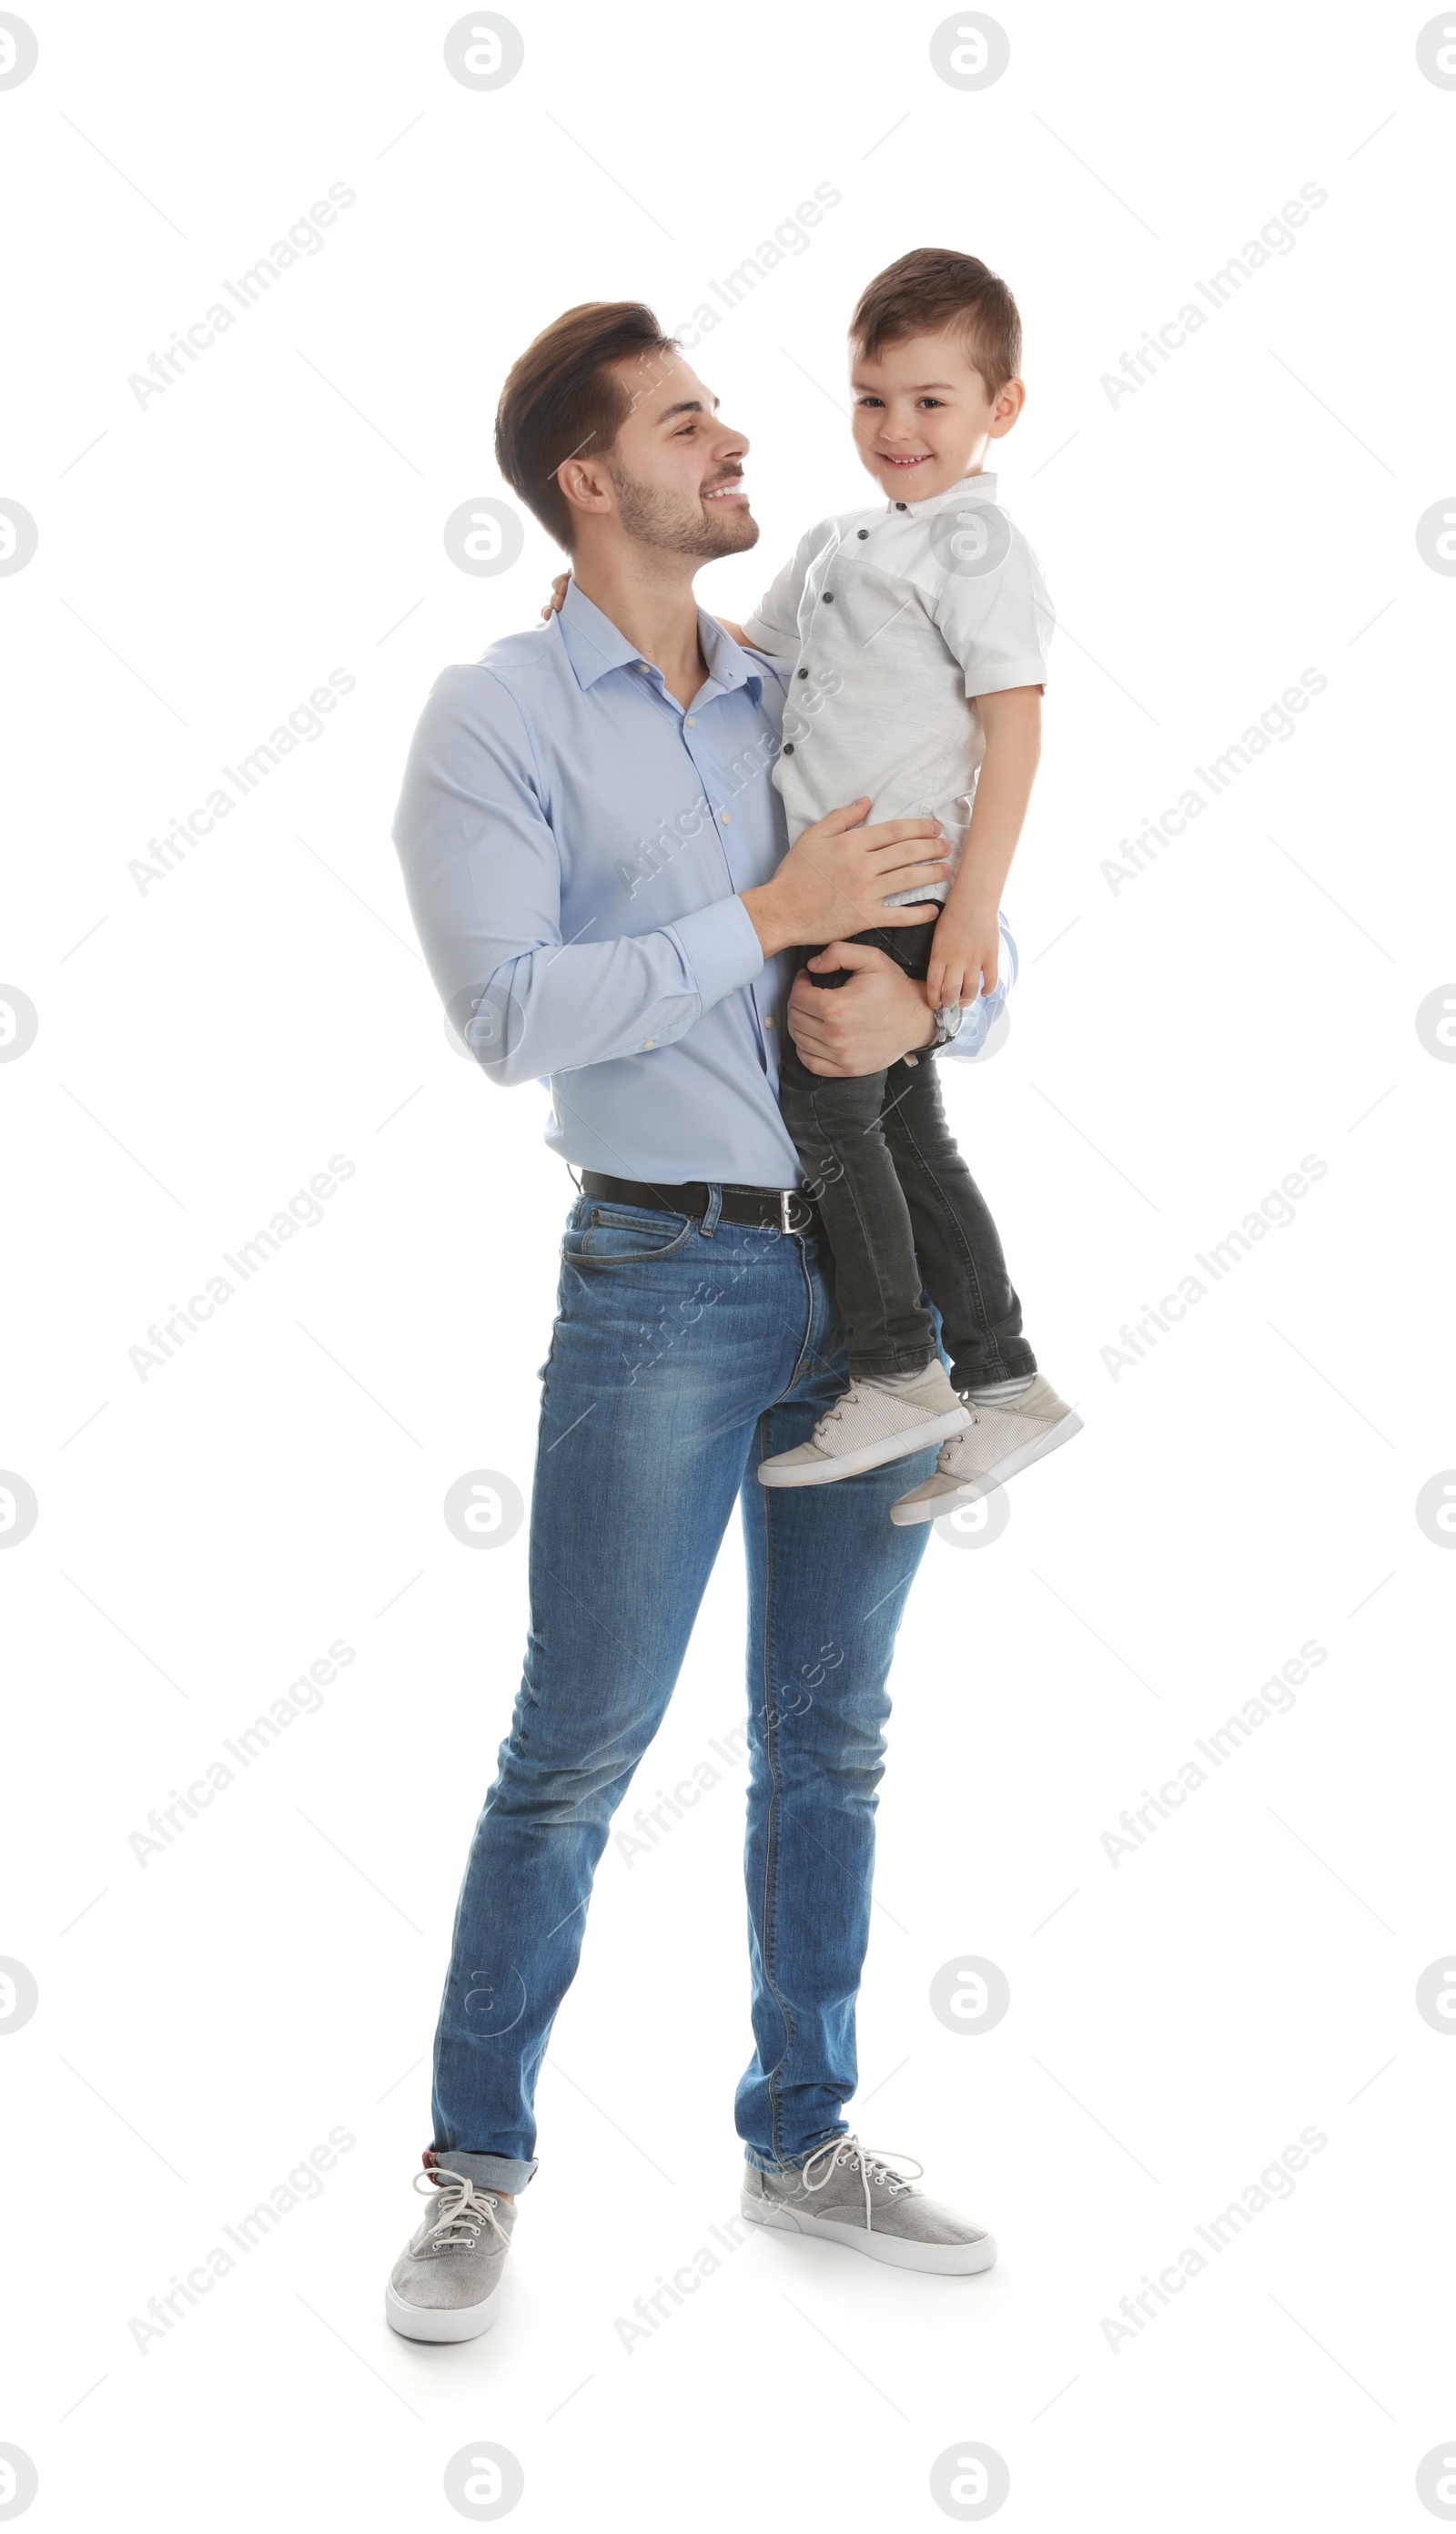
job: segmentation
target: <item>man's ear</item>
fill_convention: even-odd
[[[568,457],[557,470],[557,485],[570,506],[599,515],[608,513],[613,505],[610,482],[599,460]]]

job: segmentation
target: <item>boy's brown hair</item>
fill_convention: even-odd
[[[862,357],[873,358],[887,344],[952,327],[962,334],[968,358],[980,373],[992,400],[1020,371],[1023,338],[1016,303],[1007,285],[977,258],[949,250],[921,249],[905,255],[873,279],[860,298],[851,322],[850,340]]]
[[[557,471],[567,458],[579,454],[606,455],[634,406],[637,392],[616,374],[615,366],[637,354],[641,366],[641,392],[658,381],[657,357],[679,349],[675,339],[665,336],[653,312],[641,303],[583,303],[563,313],[535,338],[515,363],[505,383],[496,416],[495,445],[499,471],[556,540],[570,550],[573,514],[557,481]]]

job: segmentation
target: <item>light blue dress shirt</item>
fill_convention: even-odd
[[[769,880],[788,846],[781,800],[770,779],[792,664],[741,649],[708,615],[698,617],[707,680],[686,708],[574,580],[551,623],[498,641],[477,665],[448,667],[434,686],[415,734],[394,829],[412,914],[432,975],[455,1026],[489,1076],[502,1085],[549,1075],[552,1103],[546,1142],[576,1166],[667,1185],[693,1180],[785,1188],[798,1185],[802,1169],[777,1108],[778,1052],[798,954],[766,960],[739,892]],[[953,1054],[974,1056],[1003,1004],[1016,954],[1003,925],[1002,983],[969,1009]]]

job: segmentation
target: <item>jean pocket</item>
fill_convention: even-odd
[[[666,1211],[629,1208],[584,1201],[575,1208],[563,1238],[562,1253],[565,1261],[576,1266],[602,1266],[639,1263],[672,1257],[684,1248],[694,1233],[695,1219]]]

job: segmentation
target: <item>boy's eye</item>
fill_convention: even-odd
[[[918,400],[921,405],[933,408],[940,406],[943,402],[942,398],[927,395]]]

